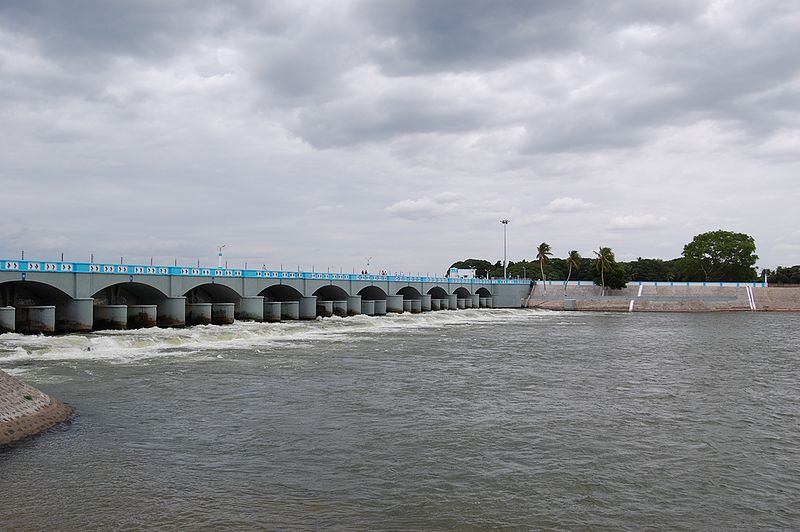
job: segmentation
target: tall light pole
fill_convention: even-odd
[[[222,250],[227,246],[223,244],[218,246],[218,268],[222,268],[222,260],[223,254]]]
[[[506,219],[501,220],[501,224],[503,224],[503,233],[504,257],[503,261],[504,279],[507,279],[507,265],[506,254],[507,246],[506,244],[507,240],[506,235],[506,231],[509,221],[510,220]]]

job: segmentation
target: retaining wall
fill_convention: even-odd
[[[675,286],[631,285],[623,289],[617,290],[606,289],[604,294],[599,286],[574,286],[562,287],[548,286],[545,292],[540,285],[535,288],[528,302],[528,307],[556,310],[572,309],[590,311],[677,312],[744,311],[800,311],[800,287],[704,286]]]
[[[0,371],[0,447],[8,444],[37,434],[69,418],[73,409],[38,390]]]

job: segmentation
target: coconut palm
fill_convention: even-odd
[[[604,283],[604,273],[612,270],[615,260],[614,255],[610,248],[601,246],[598,251],[594,251],[595,256],[596,254],[595,264],[601,275],[601,295],[604,295],[605,286]]]
[[[567,286],[571,276],[571,272],[574,267],[577,271],[580,268],[582,260],[581,256],[577,250],[570,250],[566,261],[568,266],[568,274],[567,279],[564,286],[565,293],[566,295]]]
[[[544,242],[538,246],[537,251],[537,260],[539,261],[543,284],[545,293],[546,291],[546,278],[543,269],[544,264],[549,263],[549,257],[552,253],[551,248],[549,244]]]

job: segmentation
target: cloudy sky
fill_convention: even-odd
[[[145,1],[134,2],[2,0],[0,8],[0,256],[56,258],[139,261],[213,263],[217,244],[225,244],[230,263],[356,271],[372,256],[371,268],[420,273],[443,271],[452,261],[469,257],[502,259],[502,218],[508,218],[508,259],[532,258],[540,241],[549,242],[559,257],[576,248],[587,256],[600,245],[610,245],[620,259],[677,257],[695,234],[720,228],[754,235],[762,268],[800,263],[800,3],[792,1],[484,1],[460,0],[291,2]]]

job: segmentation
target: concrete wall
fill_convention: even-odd
[[[568,286],[565,292],[563,284],[560,289],[549,286],[546,293],[538,288],[534,290],[528,303],[529,307],[556,310],[570,310],[572,306],[577,310],[640,312],[649,311],[682,312],[727,311],[800,311],[800,288],[796,287],[789,288],[741,286],[671,286],[635,285],[619,290],[606,289],[604,294],[599,286]]]
[[[72,409],[38,390],[0,371],[0,447],[21,439],[32,436],[68,419],[72,412]]]

